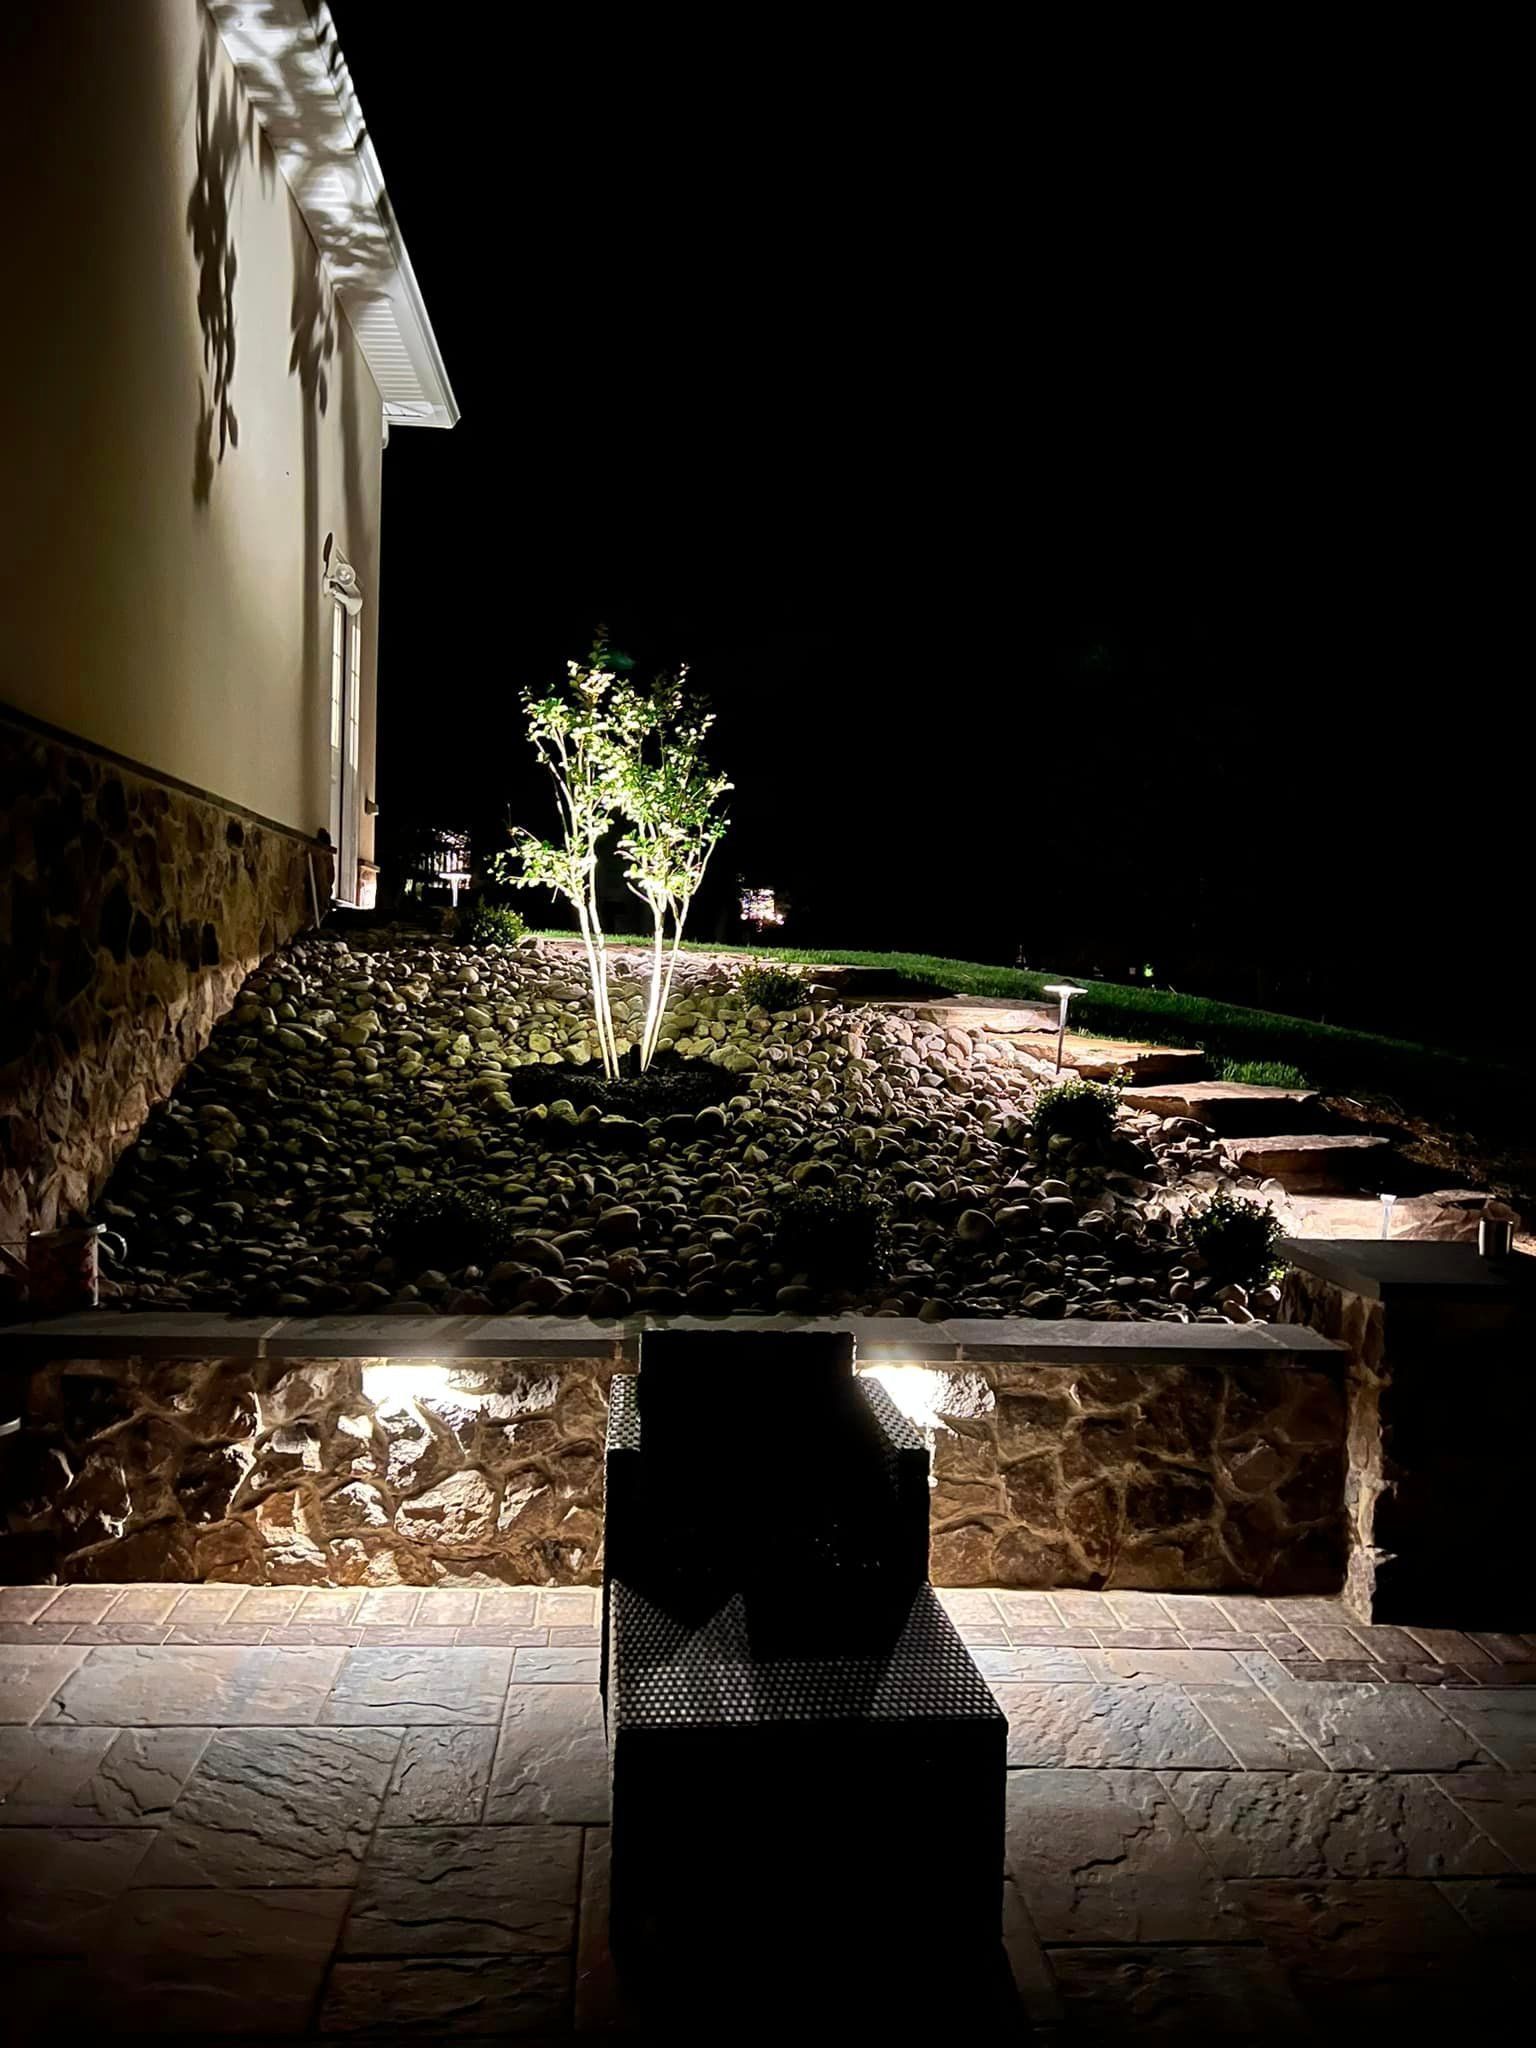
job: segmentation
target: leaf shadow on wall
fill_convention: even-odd
[[[298,604],[302,623],[302,670],[307,690],[323,692],[320,637],[320,586],[321,564],[319,451],[319,421],[329,410],[330,366],[337,342],[336,304],[315,245],[296,209],[290,209],[292,264],[289,372],[299,385],[302,441],[303,537]],[[313,717],[325,718],[324,702],[312,702]]]
[[[209,503],[216,469],[228,449],[238,447],[239,425],[231,394],[236,363],[235,288],[239,264],[232,230],[232,215],[242,158],[262,155],[262,143],[251,108],[242,122],[236,97],[228,78],[220,86],[215,105],[212,89],[218,42],[211,18],[206,25],[197,71],[196,100],[195,175],[187,207],[186,227],[198,266],[197,304],[206,376],[199,382],[199,409],[194,441],[193,496],[199,506]]]
[[[293,265],[290,316],[290,374],[298,378],[306,415],[316,406],[321,417],[329,410],[329,366],[336,347],[336,308],[317,249],[295,209],[290,220]]]

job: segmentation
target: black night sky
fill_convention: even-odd
[[[451,67],[424,60],[394,8],[337,0],[335,20],[464,416],[452,434],[397,430],[386,454],[379,779],[382,843],[407,820],[548,823],[516,696],[586,646],[597,621],[647,669],[685,658],[719,713],[716,756],[735,779],[734,818],[694,935],[741,935],[728,913],[735,877],[780,885],[794,902],[787,942],[918,949],[1121,978],[1147,961],[1172,985],[1448,1042],[1513,1017],[1528,878],[1529,667],[1511,427],[1515,282],[1496,208],[1498,140],[1434,134],[1350,96],[1369,64],[1314,84],[1304,134],[1277,78],[1273,105],[1158,106],[1069,70],[1055,93],[1002,80],[1005,52],[707,48],[660,52],[538,49],[510,12],[481,10]],[[1455,985],[1468,967],[1483,977],[1469,1005]]]

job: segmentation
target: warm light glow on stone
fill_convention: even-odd
[[[364,1398],[382,1415],[403,1412],[419,1401],[441,1401],[450,1397],[455,1405],[479,1408],[488,1397],[483,1393],[465,1391],[456,1381],[462,1378],[461,1368],[433,1362],[382,1362],[364,1366],[362,1376]]]
[[[866,1376],[878,1381],[905,1419],[920,1431],[930,1432],[938,1425],[947,1405],[952,1375],[930,1367],[911,1365],[862,1367]]]

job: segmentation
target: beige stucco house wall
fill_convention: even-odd
[[[231,61],[201,0],[139,0],[108,6],[59,0],[37,8],[6,92],[7,149],[27,168],[28,205],[7,215],[10,314],[0,325],[0,376],[15,412],[0,476],[5,631],[0,643],[0,702],[309,836],[330,825],[331,602],[322,591],[321,546],[334,533],[362,584],[359,794],[374,794],[374,679],[382,611],[378,580],[383,419],[380,395]],[[372,858],[372,818],[360,819],[361,852]]]
[[[331,892],[350,902],[373,851],[376,664],[387,611],[378,586],[381,484],[386,425],[453,425],[456,410],[324,0],[8,0],[0,10],[0,173],[5,201],[4,318],[0,320],[0,1244],[88,1215],[150,1104],[171,1091],[253,965],[323,912]],[[354,572],[362,610],[342,630],[323,561],[326,539]],[[345,830],[335,802],[349,730],[355,764]]]

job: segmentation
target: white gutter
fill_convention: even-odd
[[[204,0],[320,254],[332,286],[381,394],[386,424],[451,427],[460,415],[325,0]]]

